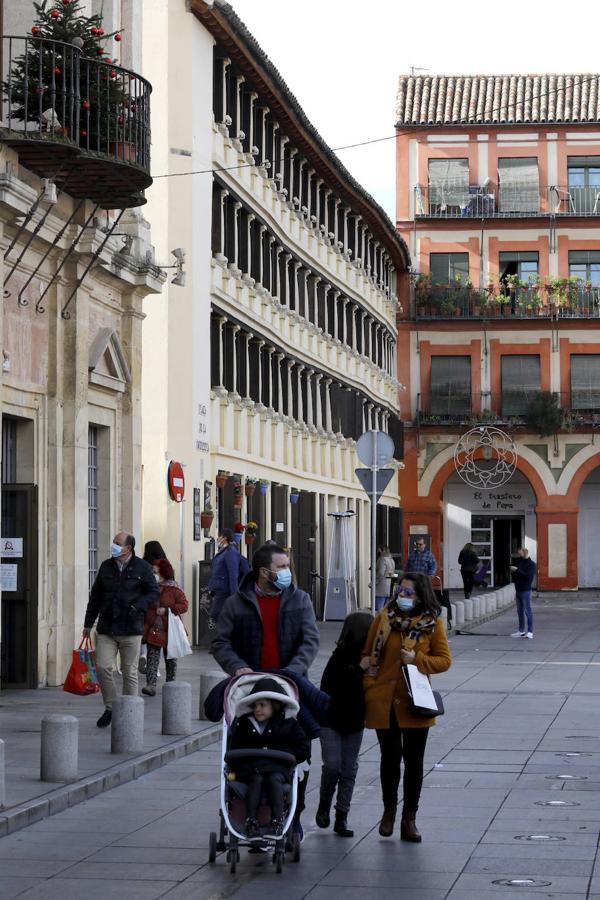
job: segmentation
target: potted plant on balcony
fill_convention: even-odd
[[[245,485],[245,496],[250,497],[254,495],[259,480],[255,478],[246,478]]]
[[[212,525],[214,518],[214,512],[212,507],[210,503],[207,503],[202,511],[200,516],[202,529],[210,529]]]
[[[246,524],[245,535],[245,541],[247,545],[252,545],[255,541],[258,531],[258,523],[254,521],[250,521]]]
[[[541,391],[529,403],[526,416],[526,420],[529,427],[542,437],[554,435],[563,427],[565,416],[565,411],[560,405],[558,397],[550,391]]]
[[[290,503],[294,505],[298,503],[300,492],[297,488],[293,487],[292,487],[290,491]]]
[[[266,479],[260,479],[259,484],[259,489],[261,494],[266,495],[268,492],[268,490],[270,482]]]
[[[240,543],[245,530],[245,526],[239,521],[235,521],[233,529],[235,542],[239,544]]]
[[[415,284],[416,302],[418,313],[421,317],[427,315],[427,310],[431,292],[432,278],[431,273],[421,273],[416,277]]]
[[[215,479],[217,488],[222,489],[226,486],[227,482],[231,476],[231,473],[225,470],[219,470]]]
[[[244,496],[244,487],[240,479],[236,479],[234,482],[233,493],[233,504],[234,508],[242,508],[243,504]]]
[[[105,45],[109,40],[122,40],[121,31],[104,32],[102,14],[86,15],[82,3],[77,0],[43,0],[34,3],[35,17],[31,30],[32,38],[25,45],[25,52],[13,60],[12,67],[3,86],[4,95],[10,99],[12,117],[19,121],[35,123],[36,129],[48,124],[52,137],[66,137],[89,149],[111,152],[107,141],[117,137],[119,130],[135,112],[129,105],[129,86],[112,66],[116,61],[108,57]],[[80,93],[79,134],[73,133],[79,119],[72,113],[68,123],[59,120],[63,107],[69,111],[74,83],[78,84]]]

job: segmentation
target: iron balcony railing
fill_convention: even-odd
[[[418,394],[415,423],[421,426],[438,426],[468,428],[486,424],[495,424],[510,427],[526,426],[528,419],[528,406],[540,391],[524,388],[506,389],[500,393],[482,392],[469,392],[468,387],[453,386],[442,391],[433,390],[428,394]],[[589,387],[579,388],[573,386],[569,392],[555,394],[564,412],[563,431],[600,425],[600,385],[596,388]]]
[[[80,49],[73,45],[38,37],[7,36],[3,38],[3,69],[1,134],[4,140],[42,141],[74,146],[81,151],[99,154],[120,162],[130,163],[150,172],[150,103],[151,85],[142,77],[111,62],[83,57]]]
[[[482,290],[458,282],[451,284],[435,284],[430,282],[427,276],[416,276],[412,304],[414,317],[419,320],[459,318],[493,320],[545,318],[600,318],[600,287],[585,286],[572,279],[555,279],[548,284],[523,284],[504,288],[500,293],[494,289]]]
[[[414,218],[437,218],[446,219],[469,218],[521,218],[535,216],[600,216],[600,187],[571,187],[549,186],[541,188],[534,182],[515,182],[505,185],[472,185],[462,181],[450,181],[439,184],[417,185],[414,190]]]

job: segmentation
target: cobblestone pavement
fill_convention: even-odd
[[[174,900],[269,898],[324,900],[400,897],[405,900],[485,900],[504,897],[600,900],[600,857],[598,850],[600,819],[600,604],[596,594],[541,596],[534,604],[536,631],[533,641],[508,637],[515,625],[512,611],[450,641],[455,661],[450,671],[434,680],[445,696],[446,714],[429,736],[425,785],[418,820],[424,839],[420,846],[380,838],[376,830],[381,810],[378,781],[378,753],[373,733],[366,731],[351,819],[356,837],[347,840],[315,828],[314,819],[318,790],[319,752],[315,741],[301,862],[288,862],[278,876],[266,854],[250,855],[244,850],[235,876],[220,855],[214,866],[207,863],[208,832],[217,825],[219,752],[216,744],[0,840],[0,897],[43,898],[47,900],[132,900],[164,897]],[[504,880],[517,880],[511,887],[500,883]]]

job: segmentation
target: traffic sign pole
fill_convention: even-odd
[[[377,549],[376,542],[377,520],[377,471],[378,473],[376,446],[377,438],[377,431],[372,431],[372,456],[373,460],[371,484],[371,612],[374,617],[376,613],[376,571]]]

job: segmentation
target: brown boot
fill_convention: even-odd
[[[384,812],[379,827],[379,834],[384,837],[390,837],[393,833],[396,815],[396,806],[390,806],[388,807],[384,807]]]
[[[422,837],[417,829],[415,820],[416,818],[416,813],[404,813],[401,820],[401,840],[417,843],[422,841]]]

